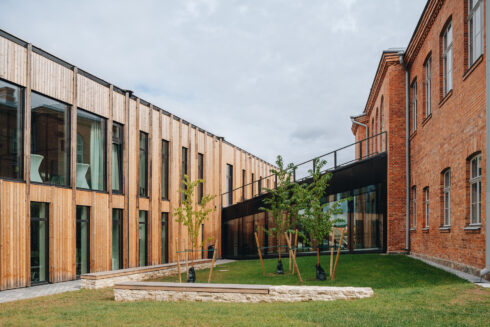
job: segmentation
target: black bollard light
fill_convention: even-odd
[[[280,260],[278,260],[278,263],[276,269],[276,274],[284,274],[282,261]]]
[[[326,279],[326,274],[324,270],[319,263],[318,265],[317,263],[316,268],[316,279],[321,281],[325,281]]]
[[[190,283],[194,283],[196,279],[196,275],[195,272],[194,267],[190,267],[189,269],[188,278],[187,282]]]

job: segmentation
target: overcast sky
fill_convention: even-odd
[[[406,47],[427,0],[247,0],[111,1],[95,0],[73,1],[43,1],[1,0],[0,5],[0,28],[25,40],[121,88],[133,90],[136,95],[189,121],[272,163],[277,154],[282,154],[286,161],[300,162],[352,142],[350,116],[363,111],[382,50],[392,47]]]

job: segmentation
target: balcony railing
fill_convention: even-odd
[[[364,160],[387,151],[387,132],[382,132],[361,140],[296,165],[293,174],[294,182],[300,182],[311,177],[310,171],[313,167],[315,159],[325,160],[327,163],[322,172],[326,172],[335,170],[339,168],[359,161]],[[278,185],[274,175],[269,175],[236,188],[228,192],[221,194],[221,203],[222,207],[227,207],[266,193],[266,189],[273,189]]]

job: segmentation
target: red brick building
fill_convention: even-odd
[[[485,12],[486,0],[428,0],[410,41],[406,49],[390,49],[383,52],[364,111],[361,115],[352,118],[352,130],[357,141],[374,136],[357,149],[357,156],[371,155],[383,150],[384,143],[383,136],[376,136],[379,132],[387,131],[387,252],[406,252],[477,275],[489,273],[484,267],[489,267],[489,228],[486,227],[485,210],[487,180],[486,173],[487,132],[486,125],[488,107],[486,76],[489,76],[485,47],[487,34]]]

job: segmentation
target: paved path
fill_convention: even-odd
[[[490,282],[486,280],[471,274],[466,273],[458,270],[456,270],[440,264],[438,264],[428,260],[409,255],[409,256],[413,258],[421,261],[437,268],[441,269],[445,271],[453,274],[461,278],[471,282],[479,286],[486,288],[490,288]]]
[[[63,282],[58,283],[35,286],[23,288],[8,290],[0,292],[0,303],[9,302],[19,300],[51,295],[65,292],[72,291],[80,290],[81,284],[81,280],[77,280],[73,281]]]
[[[29,287],[2,291],[0,291],[0,303],[9,302],[25,299],[51,295],[61,293],[72,291],[81,290],[81,280],[76,280],[74,281],[62,282]],[[220,265],[232,262],[235,260],[219,259],[216,261],[216,265]]]

